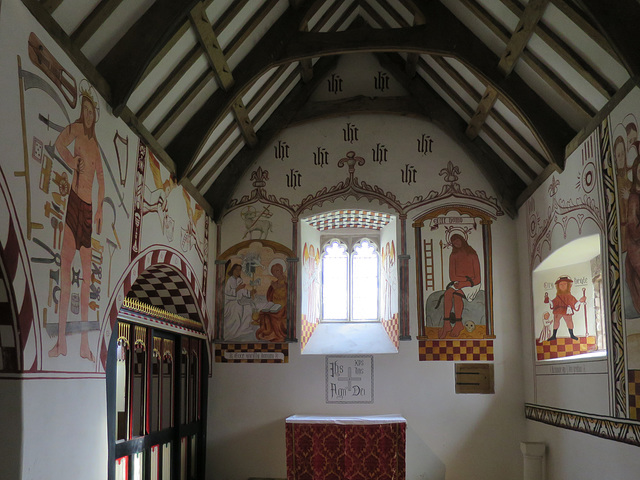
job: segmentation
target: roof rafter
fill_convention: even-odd
[[[591,118],[595,113],[593,107],[587,103],[568,85],[564,83],[560,77],[543,62],[525,48],[522,57],[523,61],[536,73],[562,98],[570,105],[582,116],[586,119]],[[460,0],[488,29],[506,44],[509,42],[510,34],[507,30],[499,21],[494,18],[475,0]]]
[[[505,78],[498,68],[498,58],[450,12],[437,1],[421,7],[421,12],[426,20],[425,25],[387,30],[362,29],[328,33],[299,32],[298,27],[305,12],[287,10],[266,34],[261,41],[234,70],[235,85],[229,92],[215,92],[201,107],[167,148],[183,174],[185,168],[197,154],[209,135],[238,96],[242,95],[258,78],[272,67],[312,57],[334,55],[353,52],[367,52],[386,51],[424,53],[449,56],[456,58],[485,82],[497,90],[503,103],[521,116],[549,157],[561,167],[564,163],[564,148],[574,135],[573,129],[526,84],[520,77],[513,73]]]
[[[116,9],[123,0],[102,0],[83,21],[70,36],[72,41],[81,49],[96,31]]]
[[[616,52],[619,58],[631,76],[640,76],[640,51],[636,42],[638,25],[640,25],[640,5],[637,0],[617,0],[613,2],[603,2],[599,0],[576,0],[589,14],[594,24],[598,25],[600,30]]]
[[[520,19],[506,46],[498,64],[498,69],[506,76],[510,74],[521,56],[548,4],[549,0],[531,0],[526,7],[521,13]],[[479,133],[489,114],[499,97],[499,93],[497,89],[490,85],[486,85],[486,90],[476,108],[475,112],[470,121],[466,133],[471,138],[475,138]]]
[[[573,68],[601,94],[608,100],[615,93],[616,89],[610,82],[601,75],[590,65],[586,62],[555,33],[540,21],[535,27],[534,32],[546,43],[566,62]],[[522,15],[525,10],[521,7],[513,0],[502,0],[503,4],[509,8],[514,14],[518,16]]]
[[[516,213],[515,202],[519,194],[525,187],[524,183],[505,163],[482,138],[478,137],[471,139],[465,135],[466,121],[434,90],[420,77],[408,78],[400,65],[401,59],[394,60],[388,55],[377,54],[377,58],[381,61],[382,66],[388,70],[396,79],[400,81],[413,98],[424,110],[426,116],[459,143],[476,162],[496,193],[505,210],[510,216],[515,217]]]
[[[198,0],[157,0],[132,26],[99,63],[97,68],[110,85],[111,89],[111,105],[115,114],[119,115],[142,76],[155,55],[173,36],[182,26],[188,14],[195,5]],[[150,30],[149,25],[155,27]]]

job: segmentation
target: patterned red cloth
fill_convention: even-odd
[[[287,460],[287,480],[404,480],[406,475],[405,462],[406,423],[395,423],[358,425],[286,423]]]

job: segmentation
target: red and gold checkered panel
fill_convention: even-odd
[[[216,344],[215,349],[215,363],[288,363],[288,343],[245,343],[243,344]]]
[[[303,351],[310,339],[318,325],[318,323],[312,323],[307,321],[305,316],[303,313],[302,317],[301,328],[301,336],[300,340],[301,346],[301,351]]]
[[[399,327],[398,314],[396,314],[389,320],[384,320],[381,322],[383,327],[385,331],[396,348],[399,348]]]
[[[588,353],[597,350],[596,337],[580,337],[577,341],[567,337],[562,337],[555,340],[547,341],[540,343],[536,341],[537,360],[543,360],[567,357]]]
[[[640,419],[640,370],[628,370],[628,385],[629,407],[629,418],[637,420]]]
[[[494,361],[493,340],[419,340],[419,361]]]

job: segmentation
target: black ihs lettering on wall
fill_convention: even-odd
[[[277,145],[274,145],[274,158],[282,160],[289,158],[289,145],[285,142],[281,140],[279,140]]]
[[[433,139],[429,135],[423,134],[417,141],[417,151],[425,155],[432,153]]]
[[[337,94],[338,92],[342,92],[342,87],[343,81],[339,75],[334,73],[333,73],[330,78],[327,79],[328,91]]]
[[[387,163],[387,156],[388,150],[384,144],[377,143],[375,147],[376,148],[372,148],[372,161],[375,163],[382,164],[383,162]]]
[[[401,170],[401,182],[407,185],[410,185],[416,182],[417,171],[413,165],[405,164],[405,168]]]
[[[322,147],[317,147],[316,151],[313,154],[313,161],[314,165],[319,166],[322,168],[324,165],[328,165],[328,153],[326,149]]]
[[[343,128],[343,135],[344,141],[353,144],[354,141],[358,141],[358,128],[354,125],[348,122],[345,128]]]
[[[301,186],[301,174],[299,170],[295,169],[290,169],[289,173],[286,174],[287,186],[289,188],[291,188],[295,190],[296,188]]]
[[[374,78],[374,88],[382,92],[389,89],[389,75],[385,72],[378,71],[376,76]]]

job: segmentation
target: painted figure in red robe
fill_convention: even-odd
[[[270,271],[275,280],[272,281],[267,291],[266,296],[267,301],[282,307],[276,311],[263,311],[259,313],[258,321],[260,326],[256,333],[256,339],[275,342],[282,342],[286,340],[287,322],[287,311],[286,307],[287,299],[287,277],[285,273],[284,262],[281,260],[273,260]]]
[[[473,301],[480,289],[481,275],[479,259],[478,255],[462,235],[455,234],[450,237],[452,251],[449,257],[449,273],[450,281],[444,294],[444,323],[439,332],[439,338],[443,338],[450,332],[452,337],[457,337],[464,328],[462,320],[464,305],[463,300]]]
[[[563,275],[558,278],[555,283],[556,287],[556,297],[550,301],[546,291],[544,302],[549,304],[554,316],[553,325],[553,335],[548,339],[549,341],[556,340],[556,335],[560,324],[561,318],[565,320],[571,339],[578,340],[573,331],[574,326],[573,321],[573,314],[580,309],[580,304],[586,302],[586,295],[578,301],[571,293],[571,288],[573,281],[569,276]]]

